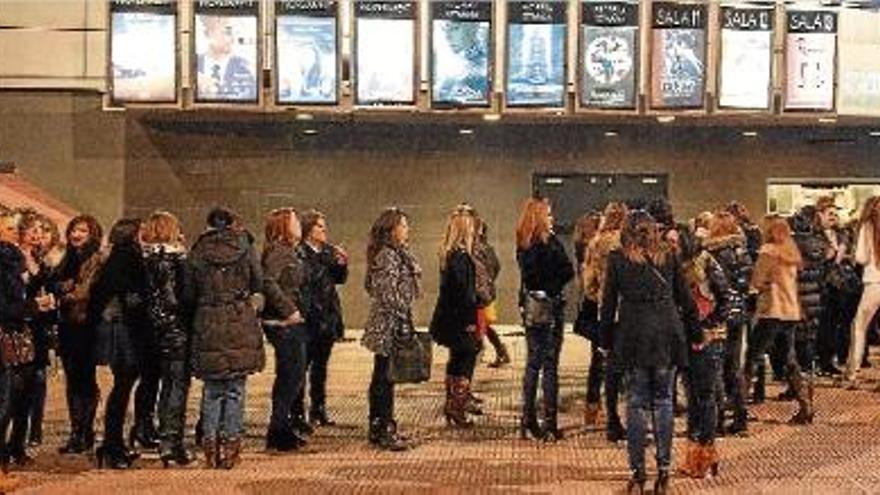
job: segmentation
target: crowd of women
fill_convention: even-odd
[[[94,423],[99,397],[95,366],[110,365],[114,382],[106,400],[103,437],[95,453],[98,465],[122,470],[136,462],[142,449],[156,449],[165,466],[190,464],[194,457],[185,447],[186,407],[192,376],[203,382],[196,437],[206,468],[233,468],[240,458],[247,378],[265,365],[264,338],[274,347],[275,373],[266,447],[283,452],[304,446],[315,427],[334,424],[326,406],[327,365],[334,345],[345,331],[337,288],[348,278],[348,253],[330,242],[323,213],[280,208],[267,215],[261,256],[254,238],[234,211],[217,207],[208,214],[205,230],[187,250],[177,218],[161,210],[144,219],[126,218],[113,224],[105,246],[100,224],[87,214],[70,220],[63,239],[53,221],[30,210],[0,214],[0,458],[3,468],[0,492],[17,484],[7,467],[32,463],[29,446],[40,445],[50,349],[61,356],[71,431],[61,454],[91,453],[95,443]],[[577,277],[582,297],[574,330],[592,341],[584,419],[587,426],[601,424],[603,384],[606,434],[610,442],[626,439],[632,476],[627,489],[641,492],[646,481],[645,446],[650,417],[657,448],[657,494],[668,488],[677,381],[685,385],[689,444],[679,472],[696,478],[719,470],[715,436],[743,434],[748,430],[747,401],[763,402],[766,353],[775,376],[789,385],[782,396],[799,404],[791,423],[812,423],[811,372],[839,375],[844,364],[846,386],[858,387],[857,374],[866,357],[866,335],[880,301],[880,200],[871,197],[854,225],[839,226],[833,199],[824,198],[790,218],[768,216],[762,229],[751,222],[743,206],[734,203],[677,224],[666,201],[642,208],[617,202],[583,217],[577,227],[574,266],[554,231],[550,202],[536,197],[525,202],[516,229],[516,256],[521,275],[520,303],[528,350],[522,387],[521,437],[554,442],[564,437],[558,422],[558,367],[562,344],[566,286]],[[495,367],[511,361],[494,328],[497,277],[502,266],[489,240],[487,224],[473,208],[463,203],[450,212],[439,255],[440,289],[429,329],[434,342],[448,348],[443,413],[450,427],[470,427],[485,405],[470,387],[485,337],[496,350]],[[361,344],[375,355],[369,391],[369,443],[395,452],[412,448],[413,442],[399,430],[394,411],[394,358],[399,342],[415,333],[411,307],[422,292],[420,264],[410,248],[408,216],[398,208],[385,209],[369,231],[365,285],[370,307]],[[628,396],[625,426],[617,402],[625,383]],[[126,442],[124,422],[133,394],[134,420]]]

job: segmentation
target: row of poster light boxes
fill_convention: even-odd
[[[480,112],[521,109],[558,111],[595,110],[628,113],[711,110],[766,113],[783,111],[834,112],[838,71],[838,9],[814,8],[695,2],[447,2],[354,1],[346,5],[333,1],[278,1],[268,6],[257,0],[193,0],[181,11],[193,13],[185,23],[178,19],[178,2],[166,0],[110,0],[108,106],[146,105],[310,108],[314,107],[461,110]],[[421,6],[428,9],[429,80],[419,77]],[[577,55],[575,85],[569,81],[569,17],[577,12]],[[504,72],[496,71],[496,20],[504,21]],[[342,29],[343,6],[350,14],[353,49],[344,57]],[[714,76],[717,100],[708,88],[710,74]],[[178,34],[187,40],[193,51],[182,50]],[[880,20],[880,14],[864,11],[864,15]],[[268,29],[263,29],[260,15],[266,16]],[[500,76],[504,86],[495,87],[496,76]]]

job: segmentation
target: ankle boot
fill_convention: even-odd
[[[626,431],[621,422],[619,417],[609,417],[606,428],[606,439],[610,442],[615,443],[626,439]]]
[[[701,459],[702,450],[700,445],[698,442],[688,439],[686,449],[684,462],[678,467],[678,472],[683,475],[693,478],[702,478],[705,474],[701,468]]]
[[[320,405],[314,406],[310,409],[309,418],[309,422],[321,426],[335,426],[336,422],[330,419],[326,411],[325,405],[321,404]]]
[[[719,472],[719,456],[714,442],[713,442],[703,446],[703,456],[704,454],[703,462],[709,473],[713,476],[718,476]]]
[[[240,462],[241,442],[240,438],[232,438],[230,439],[222,439],[220,445],[220,458],[218,467],[224,469],[229,470],[236,466]]]
[[[371,435],[374,430],[377,434],[375,445],[380,449],[394,452],[398,452],[407,450],[412,447],[407,441],[403,440],[396,430],[396,425],[389,421],[386,421],[381,418],[375,418],[371,423]]]
[[[551,404],[545,403],[544,408],[544,441],[553,443],[562,439],[563,437],[563,432],[558,427],[558,412],[555,404]]]
[[[799,406],[797,413],[789,420],[789,423],[797,425],[809,424],[812,423],[814,414],[808,393],[804,386],[803,378],[798,371],[794,370],[789,371],[789,378],[790,386],[794,394]]]
[[[499,341],[495,347],[496,356],[494,361],[487,366],[494,368],[500,368],[510,363],[511,361],[508,351],[505,345]]]
[[[654,495],[664,495],[668,492],[669,484],[669,471],[662,469],[658,471],[658,476],[655,482],[654,487]]]
[[[204,465],[206,469],[216,469],[218,466],[218,457],[219,455],[218,442],[216,438],[203,437],[201,445],[204,456]]]
[[[449,388],[447,394],[447,399],[444,414],[446,419],[447,425],[453,425],[457,427],[469,427],[473,425],[472,421],[466,415],[469,398],[469,381],[467,377],[457,376],[453,376],[448,379]]]

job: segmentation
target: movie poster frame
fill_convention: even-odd
[[[557,114],[563,114],[568,112],[570,97],[569,83],[570,73],[569,55],[570,19],[569,0],[555,2],[551,0],[543,0],[547,3],[558,3],[564,6],[564,14],[565,18],[562,24],[565,30],[563,48],[563,93],[562,100],[559,106],[548,106],[544,104],[510,104],[508,96],[510,41],[510,30],[511,24],[509,13],[511,3],[529,3],[516,0],[502,0],[505,5],[503,50],[502,81],[502,97],[501,111],[508,113],[532,113],[545,112]]]
[[[363,103],[358,101],[358,90],[359,77],[357,66],[359,36],[358,31],[358,18],[356,5],[362,0],[350,0],[351,10],[350,21],[351,45],[350,68],[349,75],[351,87],[351,108],[359,110],[393,110],[397,109],[410,110],[417,108],[419,103],[420,85],[420,52],[421,48],[420,41],[421,18],[420,9],[423,3],[419,0],[409,0],[405,2],[413,4],[413,56],[412,77],[413,85],[412,100],[407,102],[381,102]],[[396,2],[392,1],[387,3],[402,3],[405,1]]]
[[[719,5],[717,11],[715,40],[714,55],[716,61],[715,68],[715,92],[712,103],[716,113],[723,115],[768,115],[774,112],[775,89],[779,75],[776,60],[776,42],[779,29],[779,22],[778,10],[772,4],[743,4],[725,1]],[[723,12],[725,8],[733,8],[741,10],[764,10],[769,12],[773,23],[769,32],[770,36],[770,47],[768,60],[770,71],[770,77],[767,95],[768,99],[766,108],[740,108],[721,105],[721,92],[723,81],[722,72],[723,60]]]
[[[265,14],[263,0],[255,0],[257,11],[255,16],[257,21],[256,26],[256,59],[255,63],[256,95],[255,100],[216,99],[204,100],[198,99],[198,56],[196,42],[196,17],[198,13],[198,0],[191,0],[191,11],[189,16],[190,26],[190,59],[189,63],[190,101],[192,106],[198,108],[239,108],[256,107],[261,108],[265,105],[264,96],[263,72],[264,68],[264,32],[262,19]]]
[[[334,102],[281,102],[280,97],[280,73],[278,61],[279,48],[278,23],[279,14],[276,4],[285,0],[271,0],[273,7],[273,17],[272,22],[273,30],[273,56],[272,65],[273,103],[275,107],[286,109],[324,109],[340,106],[343,94],[343,83],[342,78],[343,74],[342,45],[342,17],[341,2],[346,0],[328,0],[335,3],[335,31],[336,59],[335,68],[336,74],[335,97]]]
[[[495,87],[497,62],[496,58],[497,42],[496,36],[497,32],[497,15],[498,3],[506,0],[475,0],[491,3],[489,24],[489,50],[487,63],[488,87],[487,104],[457,104],[453,102],[434,102],[433,85],[435,77],[434,68],[433,34],[434,22],[432,6],[434,2],[432,0],[427,3],[428,15],[427,31],[428,53],[428,63],[427,106],[431,111],[481,114],[490,112],[494,107],[497,92]]]
[[[641,2],[637,0],[632,1],[622,0],[607,0],[611,3],[630,3],[634,5],[636,18],[633,59],[634,65],[634,101],[632,107],[601,107],[586,105],[583,99],[584,89],[583,85],[586,68],[584,64],[584,59],[586,51],[586,41],[583,31],[583,4],[590,3],[585,0],[577,0],[576,28],[577,32],[577,53],[575,83],[575,112],[579,114],[624,115],[640,115],[640,102],[643,93],[642,89],[643,39],[643,15]]]
[[[106,4],[107,8],[107,14],[105,23],[107,36],[105,43],[106,54],[105,63],[106,90],[104,96],[104,107],[109,110],[121,110],[126,108],[149,107],[176,109],[182,108],[183,101],[182,94],[182,83],[181,38],[180,34],[182,18],[181,13],[181,0],[170,0],[174,11],[174,54],[175,70],[174,81],[174,100],[135,100],[115,99],[113,90],[114,84],[112,52],[113,44],[113,0],[108,0]]]
[[[705,0],[668,0],[658,1],[654,0],[647,3],[646,9],[647,16],[641,21],[645,27],[645,37],[650,48],[646,50],[645,85],[644,100],[645,115],[703,115],[708,113],[709,105],[709,98],[707,92],[709,85],[709,78],[713,68],[710,58],[710,50],[712,27],[711,4]],[[656,106],[652,105],[654,78],[654,55],[657,47],[654,41],[654,18],[653,11],[654,5],[659,3],[671,3],[683,5],[691,5],[702,6],[705,12],[704,27],[704,39],[703,54],[704,70],[701,89],[702,93],[702,106]]]
[[[781,115],[802,116],[814,116],[818,118],[837,118],[837,94],[839,90],[839,44],[840,18],[838,9],[818,6],[811,8],[790,8],[786,7],[781,9],[781,18],[784,23],[784,28],[782,34],[781,62],[780,91],[780,98],[779,109]],[[788,16],[789,12],[829,12],[835,14],[834,50],[832,86],[831,109],[787,108],[788,84],[788,33]]]

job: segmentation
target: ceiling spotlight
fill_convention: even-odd
[[[496,122],[500,120],[501,119],[501,115],[497,113],[487,113],[482,116],[483,120],[487,122]]]
[[[316,129],[308,128],[310,129],[304,129],[303,132],[304,135],[315,135],[319,133],[320,132]]]
[[[617,131],[609,130],[610,131],[605,131],[604,134],[605,137],[616,137],[619,135]]]
[[[664,124],[674,122],[676,119],[676,117],[672,115],[663,115],[657,117],[657,121]]]
[[[314,119],[313,115],[309,113],[300,113],[296,114],[295,119],[299,121],[310,121]]]
[[[758,136],[758,132],[754,131],[746,131],[742,132],[742,134],[743,137],[756,137]]]
[[[470,128],[463,128],[459,129],[459,134],[462,135],[470,135],[474,134],[474,129]]]
[[[870,131],[869,134],[869,136],[874,137],[880,137],[880,131]]]
[[[824,117],[818,119],[818,122],[824,124],[834,124],[838,122],[838,119],[835,117]]]

